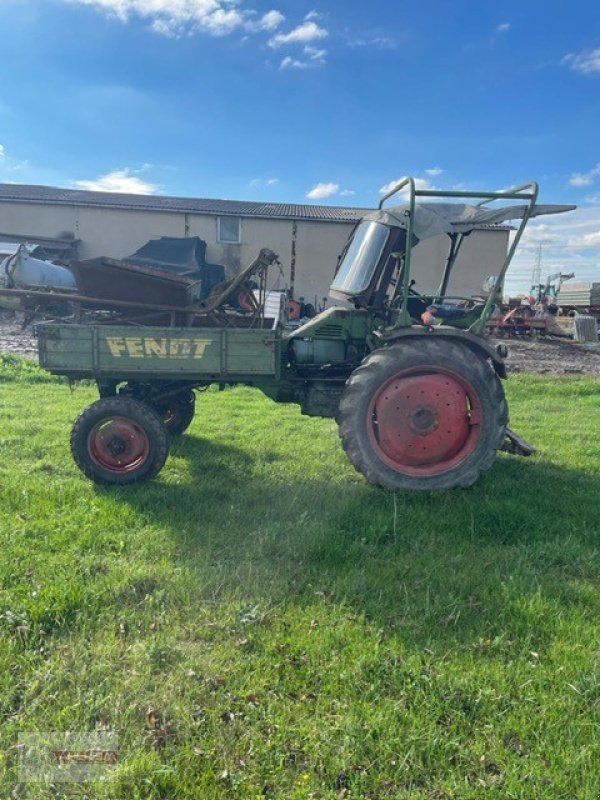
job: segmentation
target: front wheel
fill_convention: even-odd
[[[508,412],[503,390],[499,380],[490,364],[464,345],[443,338],[401,342],[376,350],[350,375],[341,400],[337,418],[343,446],[351,462],[372,483],[392,489],[419,490],[440,490],[473,485],[482,471],[489,469],[504,441]]]
[[[157,413],[144,403],[129,397],[116,396],[101,399],[89,406],[77,419],[71,432],[71,449],[74,460],[81,471],[94,482],[102,484],[127,485],[149,480],[157,475],[163,467],[169,452],[169,437],[166,429]]]

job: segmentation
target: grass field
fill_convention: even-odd
[[[72,419],[96,396],[90,387],[77,390],[6,358],[0,368],[0,724],[0,798],[226,799],[230,800],[355,798],[597,800],[600,795],[600,383],[591,379],[512,378],[507,386],[514,428],[540,448],[530,461],[503,456],[473,489],[437,495],[397,495],[368,486],[344,459],[333,421],[302,418],[296,407],[277,406],[249,388],[203,393],[190,433],[174,443],[171,458],[157,482],[125,490],[96,488],[77,472],[67,448]],[[109,728],[119,733],[121,763],[108,783],[48,785],[17,782],[17,736],[25,732]]]

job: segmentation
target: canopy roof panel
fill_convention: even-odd
[[[468,233],[484,225],[493,225],[516,219],[523,219],[529,208],[529,204],[518,204],[500,207],[476,206],[459,203],[430,202],[415,205],[413,231],[416,238],[421,240],[433,237],[443,233]],[[392,227],[407,229],[410,206],[407,204],[399,206],[380,209],[366,214],[363,220],[377,222]],[[567,212],[576,209],[575,205],[534,205],[530,217]]]

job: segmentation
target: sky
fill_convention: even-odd
[[[509,277],[508,290],[526,290],[541,243],[543,276],[557,271],[576,272],[576,280],[600,279],[600,4],[592,1],[563,3],[533,0],[497,3],[385,0],[59,0],[0,0],[0,181],[138,193],[373,207],[386,187],[406,175],[417,177],[419,186],[446,189],[497,189],[534,179],[541,184],[541,202],[578,204],[578,211],[531,222]]]

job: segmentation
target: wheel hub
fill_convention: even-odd
[[[137,469],[147,460],[150,450],[149,439],[144,429],[133,420],[126,417],[113,417],[102,420],[93,427],[88,437],[88,449],[90,456],[94,462],[104,469],[114,472],[128,472]]]
[[[479,437],[480,407],[478,397],[472,388],[459,374],[436,367],[421,367],[399,373],[386,382],[374,396],[369,409],[369,437],[380,458],[396,471],[425,476],[447,471],[465,458],[474,448]]]
[[[411,416],[409,422],[410,429],[415,433],[422,436],[426,436],[438,427],[438,417],[436,409],[425,406],[416,410]]]
[[[121,455],[125,452],[127,444],[125,440],[117,436],[116,436],[108,443],[108,448],[113,456],[117,456]]]

